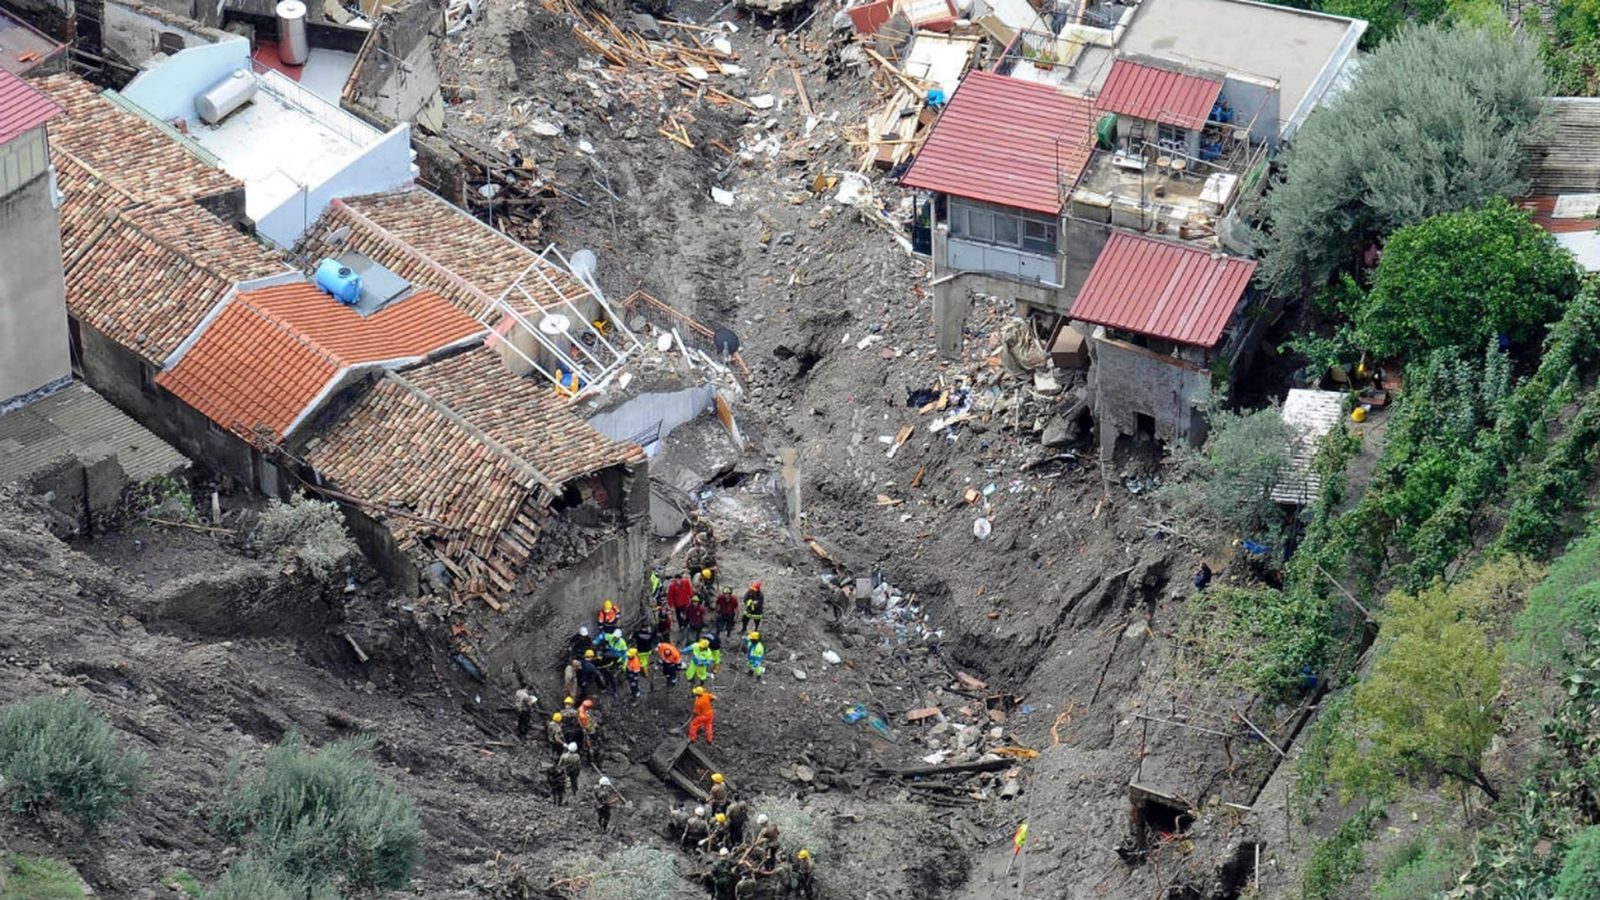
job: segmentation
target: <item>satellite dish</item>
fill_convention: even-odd
[[[565,314],[551,313],[544,316],[539,323],[538,327],[540,332],[548,336],[557,336],[566,334],[570,328],[570,320]]]
[[[577,250],[570,258],[569,263],[575,276],[585,280],[591,280],[597,268],[598,262],[596,254],[591,250],[586,248]]]
[[[741,342],[738,336],[730,329],[722,327],[715,330],[713,338],[715,347],[723,356],[730,356],[740,350]]]

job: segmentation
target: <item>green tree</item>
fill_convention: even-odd
[[[93,831],[117,813],[138,784],[144,759],[138,754],[123,752],[117,745],[116,737],[94,709],[77,697],[43,696],[9,706],[0,714],[0,772],[14,812],[32,812],[51,806],[76,819],[85,831]]]
[[[1562,900],[1600,900],[1600,826],[1590,826],[1582,831],[1567,850],[1557,884],[1557,899]]]
[[[1521,343],[1538,339],[1580,286],[1580,274],[1572,258],[1549,233],[1533,224],[1528,214],[1501,198],[1492,198],[1480,209],[1435,216],[1397,231],[1387,241],[1369,293],[1360,303],[1354,319],[1357,342],[1382,358],[1417,354],[1437,348],[1476,348],[1502,333]]]
[[[268,752],[260,771],[247,776],[236,766],[218,819],[222,829],[239,839],[264,862],[288,876],[311,884],[338,879],[353,885],[400,889],[408,882],[417,861],[422,832],[418,816],[409,798],[373,774],[365,757],[372,742],[364,739],[334,742],[313,753],[298,735],[292,734]]]
[[[1353,690],[1346,730],[1333,756],[1330,775],[1350,794],[1358,793],[1371,797],[1386,796],[1398,778],[1412,779],[1436,773],[1483,791],[1490,799],[1498,799],[1498,791],[1481,768],[1481,756],[1495,733],[1497,721],[1492,701],[1499,689],[1503,653],[1491,646],[1482,624],[1474,619],[1476,603],[1468,604],[1466,595],[1437,584],[1416,594],[1393,593],[1381,618],[1380,650],[1370,675]]]
[[[1271,498],[1272,489],[1289,462],[1291,433],[1276,405],[1245,413],[1216,410],[1207,417],[1208,435],[1203,449],[1180,447],[1175,449],[1176,477],[1159,491],[1158,498],[1170,505],[1175,515],[1181,519],[1198,518],[1237,535],[1274,537],[1284,521],[1282,509]]]
[[[257,546],[273,553],[282,559],[295,561],[314,578],[325,579],[345,560],[358,551],[347,532],[344,518],[337,504],[309,498],[296,492],[287,503],[272,498],[261,513],[254,537]]]
[[[1358,268],[1364,250],[1398,229],[1438,214],[1476,207],[1493,196],[1515,196],[1522,191],[1523,135],[1539,116],[1548,78],[1534,41],[1495,30],[1430,26],[1403,30],[1364,60],[1354,86],[1305,121],[1285,158],[1284,179],[1267,194],[1264,211],[1269,223],[1260,278],[1283,297],[1305,295],[1326,282],[1335,271]]]

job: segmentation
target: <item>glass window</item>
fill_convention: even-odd
[[[994,239],[998,244],[1016,246],[1020,244],[1020,220],[1013,216],[998,212],[994,217]]]
[[[977,240],[988,241],[993,240],[993,216],[988,211],[968,208],[967,212],[968,230],[968,236]]]
[[[1054,254],[1056,250],[1056,227],[1053,223],[1034,220],[1027,220],[1025,224],[1024,235],[1022,243],[1023,248],[1029,252],[1044,254]]]

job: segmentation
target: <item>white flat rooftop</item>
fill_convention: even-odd
[[[304,186],[316,186],[336,173],[384,135],[315,95],[311,90],[273,72],[260,75],[254,99],[215,126],[199,124],[190,130],[191,137],[220,160],[224,170],[246,184],[246,215],[257,220],[278,208]]]
[[[320,48],[311,48],[306,62],[300,75],[299,84],[309,89],[318,96],[334,104],[339,104],[344,86],[355,64],[357,54]]]

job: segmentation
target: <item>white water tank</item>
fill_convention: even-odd
[[[196,109],[201,120],[207,124],[215,125],[231,113],[252,99],[256,91],[256,81],[245,71],[241,69],[233,72],[198,96],[195,101]]]
[[[278,55],[284,64],[297,66],[305,63],[308,57],[309,49],[306,28],[306,19],[307,9],[302,0],[281,0],[275,7],[278,30]]]

